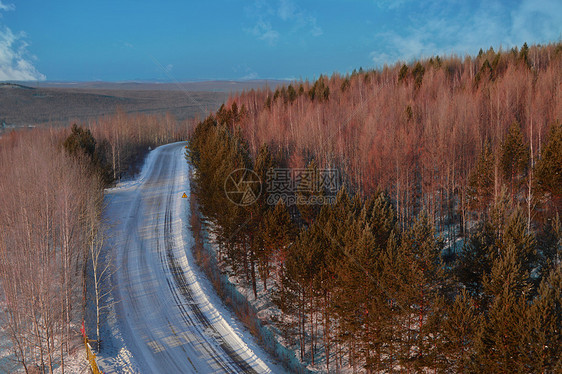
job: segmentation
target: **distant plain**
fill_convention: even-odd
[[[84,122],[115,113],[119,108],[127,113],[162,114],[169,113],[179,121],[194,118],[202,118],[213,112],[234,92],[265,87],[274,88],[285,81],[254,80],[256,81],[210,81],[175,83],[127,82],[120,83],[102,82],[64,82],[0,83],[0,133],[16,128],[32,126],[62,126],[77,122]]]

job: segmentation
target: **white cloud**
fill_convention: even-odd
[[[245,80],[249,80],[258,79],[260,75],[249,66],[245,63],[242,64],[239,64],[232,67],[232,69],[235,74],[235,76],[240,76],[240,78],[238,79]]]
[[[280,0],[277,10],[277,14],[281,20],[292,24],[293,32],[299,32],[304,30],[312,36],[316,37],[323,34],[322,27],[318,26],[316,18],[310,15],[303,10],[298,8],[291,0]]]
[[[259,78],[259,75],[255,72],[251,72],[239,79],[244,80],[254,80]]]
[[[541,42],[556,41],[561,36],[562,28],[562,2],[555,0],[547,0],[539,2],[530,0],[525,0],[520,3],[519,7],[515,8],[511,13],[511,26],[510,33],[513,43],[520,44],[524,42]]]
[[[305,35],[309,35],[313,37],[317,37],[323,34],[323,30],[318,24],[317,19],[304,10],[300,8],[291,0],[279,0],[276,2],[266,2],[262,0],[255,0],[250,6],[246,7],[246,14],[256,22],[254,27],[248,30],[259,39],[267,42],[271,45],[276,44],[283,36],[282,32],[277,30],[284,30],[283,32],[290,35],[298,34]]]
[[[267,42],[272,45],[276,43],[280,35],[277,31],[273,29],[270,22],[259,20],[256,24],[252,30],[252,32],[258,39],[263,40]]]
[[[27,52],[28,43],[25,41],[26,35],[22,32],[14,34],[10,28],[0,25],[0,81],[12,80],[17,81],[44,80],[47,78],[42,74],[34,67],[32,61],[34,57]],[[8,11],[16,9],[12,4],[5,4],[0,0],[0,11]]]
[[[369,56],[374,65],[378,67],[382,67],[384,64],[388,64],[392,62],[393,61],[393,57],[388,54],[384,52],[373,51],[369,53]]]
[[[25,33],[14,34],[9,28],[6,27],[0,31],[0,81],[11,80],[25,81],[34,80],[45,80],[45,75],[41,74],[33,65],[28,54],[27,49],[28,44],[24,41]]]
[[[8,11],[15,10],[15,8],[14,4],[3,4],[2,0],[1,2],[0,0],[0,10],[3,11]]]
[[[393,9],[397,9],[401,7],[406,3],[409,1],[407,0],[379,0],[375,1],[375,3],[379,8]]]
[[[277,13],[282,20],[286,21],[295,17],[297,13],[297,11],[295,5],[291,2],[287,0],[281,0],[280,3]]]
[[[562,31],[562,3],[550,0],[538,4],[533,0],[524,0],[511,9],[503,3],[491,0],[482,2],[476,6],[466,7],[457,11],[441,12],[436,7],[430,8],[423,18],[415,17],[409,27],[377,33],[375,38],[383,54],[376,51],[370,52],[370,58],[377,67],[387,63],[391,64],[399,60],[409,61],[417,58],[453,54],[474,54],[481,48],[486,49],[491,46],[505,49],[524,44],[541,43],[557,41]]]

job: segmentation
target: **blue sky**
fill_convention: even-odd
[[[404,0],[356,1],[238,0],[192,1],[101,0],[91,1],[0,0],[0,80],[102,81],[234,79],[276,79],[313,78],[322,73],[349,72],[356,68],[371,68],[433,55],[474,54],[481,48],[509,48],[527,43],[544,43],[560,41],[562,37],[562,0],[482,1],[416,1]]]

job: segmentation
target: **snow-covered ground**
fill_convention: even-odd
[[[14,354],[12,344],[5,326],[3,322],[4,312],[5,307],[1,298],[0,299],[0,373],[9,373],[14,372],[23,371],[23,367],[18,363],[16,358]]]
[[[106,191],[106,216],[111,222],[110,243],[117,267],[113,279],[115,303],[103,331],[102,350],[98,356],[98,362],[104,373],[144,372],[149,373],[187,373],[244,372],[265,373],[282,371],[256,343],[250,334],[223,305],[210,283],[195,265],[191,252],[193,237],[188,227],[189,217],[189,189],[188,166],[183,158],[185,142],[164,145],[150,152],[138,179],[124,183]],[[184,191],[188,198],[182,198]]]
[[[65,357],[65,362],[64,373],[81,374],[87,374],[91,373],[90,366],[87,359],[87,355],[85,347],[82,340],[78,338],[78,342],[74,342],[73,348],[70,355]],[[54,374],[60,374],[63,372],[61,366],[59,366],[54,370]]]
[[[15,356],[11,340],[10,340],[5,321],[6,316],[5,301],[0,293],[0,373],[25,373],[24,367],[19,362]],[[90,372],[89,364],[86,358],[86,351],[82,339],[78,337],[70,342],[70,355],[65,355],[64,370],[65,373],[70,373],[77,374]],[[60,364],[60,356],[57,356],[56,352],[54,356],[55,360],[54,369],[54,374],[62,373],[62,367]],[[28,362],[29,367],[33,366]]]

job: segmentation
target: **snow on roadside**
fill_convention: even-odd
[[[65,366],[64,369],[65,373],[70,373],[77,374],[90,372],[85,348],[80,337],[76,337],[71,340],[70,355],[64,355],[64,362]],[[5,330],[6,326],[1,324],[0,329],[0,373],[24,373],[25,371],[22,365],[17,361],[13,351],[11,342]],[[60,365],[60,357],[57,350],[54,356],[54,366],[53,373],[56,374],[62,373],[62,368]],[[3,299],[0,294],[0,322],[4,323],[3,317],[5,317],[6,309]],[[60,347],[60,341],[55,340],[55,345]],[[28,361],[29,368],[34,367]],[[75,331],[75,325],[71,328]]]
[[[67,373],[79,374],[80,373],[90,373],[90,368],[89,364],[87,360],[87,355],[86,350],[84,345],[80,342],[73,350],[69,356],[65,357],[65,361],[64,372]],[[58,374],[62,373],[62,367],[60,366],[53,370],[54,374]]]
[[[154,152],[159,148],[155,148],[154,150],[150,150],[146,156],[142,166],[141,171],[137,176],[123,180],[117,183],[114,187],[108,188],[104,191],[108,192],[121,189],[127,189],[137,187],[143,183],[147,175],[149,170],[151,170],[155,160],[158,152]]]
[[[232,273],[232,267],[222,264],[218,266],[222,271],[226,271],[228,281],[236,290],[255,310],[262,326],[269,330],[275,337],[280,347],[285,350],[283,356],[288,360],[291,367],[299,367],[299,370],[308,370],[309,373],[323,373],[328,372],[326,365],[325,358],[316,356],[316,363],[314,366],[310,364],[310,360],[300,361],[298,351],[298,347],[295,342],[291,342],[282,330],[284,329],[282,325],[290,321],[297,323],[294,316],[284,315],[277,305],[274,304],[271,298],[272,293],[278,288],[274,280],[269,280],[267,284],[267,291],[264,287],[263,282],[259,281],[256,284],[257,298],[254,298],[252,287],[250,283],[244,280],[243,276],[239,276]],[[216,236],[213,231],[211,223],[205,222],[202,226],[202,236],[204,243],[205,251],[216,257],[217,250],[216,245]],[[339,367],[338,372],[344,374],[353,372],[352,367]],[[306,341],[306,352],[311,352],[310,341]],[[322,331],[322,327],[318,326],[319,331]],[[283,322],[280,317],[284,318]]]
[[[190,166],[186,163],[180,176],[177,176],[185,190],[176,192],[181,193],[185,192],[188,197],[175,206],[174,217],[179,218],[173,221],[174,236],[176,240],[176,251],[175,256],[190,281],[190,285],[201,306],[202,311],[210,316],[210,320],[218,321],[215,325],[222,329],[221,333],[232,345],[242,348],[241,355],[245,358],[262,363],[261,367],[264,373],[270,372],[281,373],[285,371],[278,363],[272,362],[272,358],[256,341],[253,335],[247,330],[230,309],[225,306],[215,290],[212,284],[196,263],[191,249],[194,244],[193,234],[190,230],[190,206],[189,202],[190,196],[189,174]]]

